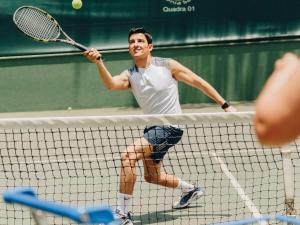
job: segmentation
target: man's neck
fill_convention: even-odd
[[[149,67],[149,66],[151,63],[152,58],[150,54],[149,56],[148,56],[145,58],[140,59],[136,59],[134,60],[136,67],[141,68],[145,68]]]

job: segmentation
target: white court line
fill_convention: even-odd
[[[215,152],[212,152],[211,154],[220,165],[221,168],[223,172],[229,179],[231,183],[238,193],[241,198],[245,203],[245,204],[253,215],[255,217],[261,217],[261,214],[258,209],[248,196],[244,191],[240,184],[239,184],[237,180],[234,176],[229,170],[226,165],[220,157],[219,158]],[[265,221],[260,221],[260,224],[263,225],[267,225],[267,222]]]

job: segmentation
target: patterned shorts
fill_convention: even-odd
[[[158,164],[163,159],[165,155],[171,147],[178,143],[181,139],[183,134],[183,130],[179,128],[171,126],[167,126],[163,125],[164,126],[156,126],[146,127],[144,130],[144,137],[153,147],[153,152],[151,156],[152,159]]]

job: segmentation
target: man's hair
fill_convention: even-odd
[[[141,28],[134,28],[130,29],[129,33],[128,34],[128,42],[129,42],[131,35],[139,33],[144,34],[147,40],[148,44],[152,44],[152,38],[151,34],[147,32],[144,28],[140,27]]]

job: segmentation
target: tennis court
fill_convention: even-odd
[[[200,122],[193,117],[192,122],[184,118],[185,126],[185,134],[180,144],[170,151],[164,161],[164,170],[190,182],[195,183],[205,188],[205,195],[185,209],[179,210],[172,210],[172,204],[180,194],[179,190],[168,189],[146,183],[143,178],[143,168],[140,162],[137,168],[137,182],[135,187],[132,208],[134,215],[135,224],[209,224],[241,219],[262,215],[278,213],[285,213],[285,190],[283,176],[282,156],[279,149],[262,149],[252,132],[249,122],[239,122],[234,119],[235,123],[220,121],[217,115],[216,122]],[[118,175],[120,167],[120,152],[135,138],[139,137],[144,125],[120,126],[86,126],[75,128],[73,123],[69,121],[60,128],[50,128],[57,123],[53,121],[47,124],[51,127],[41,129],[38,121],[33,123],[39,127],[32,129],[26,129],[8,130],[1,134],[2,159],[0,176],[2,193],[6,188],[18,186],[31,186],[36,187],[40,197],[52,201],[57,201],[77,205],[86,205],[109,204],[115,206],[119,180]],[[19,208],[12,208],[1,201],[0,216],[0,224],[5,224],[9,221],[19,224],[29,224],[31,220],[28,212]],[[299,163],[299,145],[297,141],[292,147],[292,163],[295,169],[295,209],[299,208],[299,198],[298,194],[300,177],[296,167]],[[201,109],[184,109],[189,112],[210,110],[214,111],[214,107],[209,106]],[[69,224],[70,221],[49,217],[56,224]],[[59,112],[64,116],[68,113],[76,117],[78,112]],[[238,106],[241,110],[253,107],[253,105]],[[127,110],[128,114],[139,114],[139,111],[133,111]],[[49,117],[50,112],[45,112],[45,116]],[[90,115],[97,111],[88,111]],[[5,154],[4,149],[10,149]]]
[[[212,224],[276,214],[293,215],[300,219],[300,138],[285,148],[262,147],[256,138],[252,122],[254,101],[272,70],[275,62],[285,51],[300,53],[299,30],[300,22],[298,18],[299,0],[287,0],[283,11],[281,1],[240,1],[159,0],[155,1],[125,0],[58,0],[1,0],[0,30],[3,30],[0,45],[0,194],[11,188],[32,186],[42,199],[77,207],[95,206],[106,204],[116,209],[120,182],[121,154],[134,140],[141,137],[145,126],[171,124],[181,126],[185,134],[176,146],[170,149],[163,162],[162,170],[205,189],[205,195],[183,210],[175,210],[171,207],[181,194],[179,189],[169,189],[145,182],[142,162],[137,163],[137,177],[132,202],[129,208],[133,213],[134,224],[180,225],[185,224]],[[34,223],[28,208],[6,204],[0,198],[0,225],[30,225]],[[136,79],[127,80],[123,75],[123,82],[106,82],[129,67],[137,71],[128,70]],[[73,224],[68,219],[47,214],[50,225]],[[139,91],[144,84],[151,91],[132,96],[135,80]],[[231,111],[230,102],[238,109],[239,113],[223,113],[222,109]],[[145,103],[143,109],[150,108],[148,115],[143,115],[137,104]],[[283,224],[273,219],[269,222],[259,221],[260,225]],[[179,101],[183,108],[184,115],[171,115],[180,112]],[[166,111],[160,111],[167,105],[173,105]],[[87,50],[86,59],[81,53]],[[222,105],[210,104],[211,100]],[[177,84],[172,78],[182,81]],[[152,97],[152,104],[147,104]],[[165,98],[167,104],[162,103]]]

